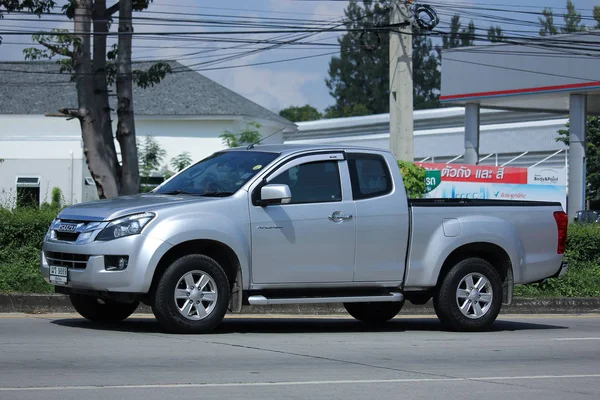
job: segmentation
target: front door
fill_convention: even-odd
[[[355,235],[354,204],[351,197],[350,181],[346,162],[341,154],[327,154],[296,159],[285,164],[268,178],[268,184],[288,184],[293,198],[289,204],[273,205],[262,207],[250,204],[250,210],[252,237],[252,282],[258,284],[315,283],[349,282],[353,280]]]

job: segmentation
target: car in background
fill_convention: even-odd
[[[576,213],[576,215],[574,218],[574,222],[581,223],[600,223],[600,211],[590,210],[581,210]]]

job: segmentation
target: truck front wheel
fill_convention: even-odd
[[[96,297],[78,294],[72,294],[69,296],[72,305],[79,314],[90,321],[99,322],[119,322],[128,318],[137,308],[140,302],[128,303],[124,303],[107,300],[103,300]]]
[[[351,316],[360,321],[367,323],[381,323],[386,322],[394,318],[399,312],[403,306],[403,302],[376,302],[372,303],[344,303],[345,308]]]
[[[158,321],[166,330],[176,333],[207,333],[212,331],[224,318],[229,302],[230,288],[227,276],[219,264],[211,258],[201,255],[187,255],[177,260],[169,266],[160,279],[154,294],[153,311]]]
[[[440,284],[438,292],[434,297],[434,308],[440,321],[452,329],[460,331],[479,331],[489,329],[499,314],[502,301],[502,281],[496,269],[487,261],[479,258],[470,258],[462,261],[451,268]]]

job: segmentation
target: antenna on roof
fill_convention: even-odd
[[[285,128],[283,128],[279,130],[275,132],[274,132],[266,137],[259,140],[247,146],[246,150],[250,150],[253,149],[256,144],[258,144],[264,140],[265,140],[271,137],[276,134],[285,130]]]

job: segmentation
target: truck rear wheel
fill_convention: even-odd
[[[124,303],[100,299],[96,297],[77,294],[70,294],[70,300],[72,305],[79,314],[90,321],[99,322],[119,322],[128,318],[137,308],[140,302],[128,303]]]
[[[386,322],[394,318],[399,312],[403,306],[403,302],[374,302],[370,303],[344,303],[344,307],[352,317],[362,322],[369,323],[381,323]]]
[[[160,324],[168,331],[176,333],[207,333],[212,331],[224,318],[230,298],[230,288],[227,276],[219,264],[213,259],[203,255],[187,255],[177,260],[169,266],[160,279],[154,294],[153,311]]]
[[[460,331],[479,331],[489,329],[499,314],[502,302],[502,281],[496,269],[487,261],[479,258],[470,258],[462,261],[452,267],[442,281],[438,291],[434,298],[434,308],[440,321],[452,329]]]

